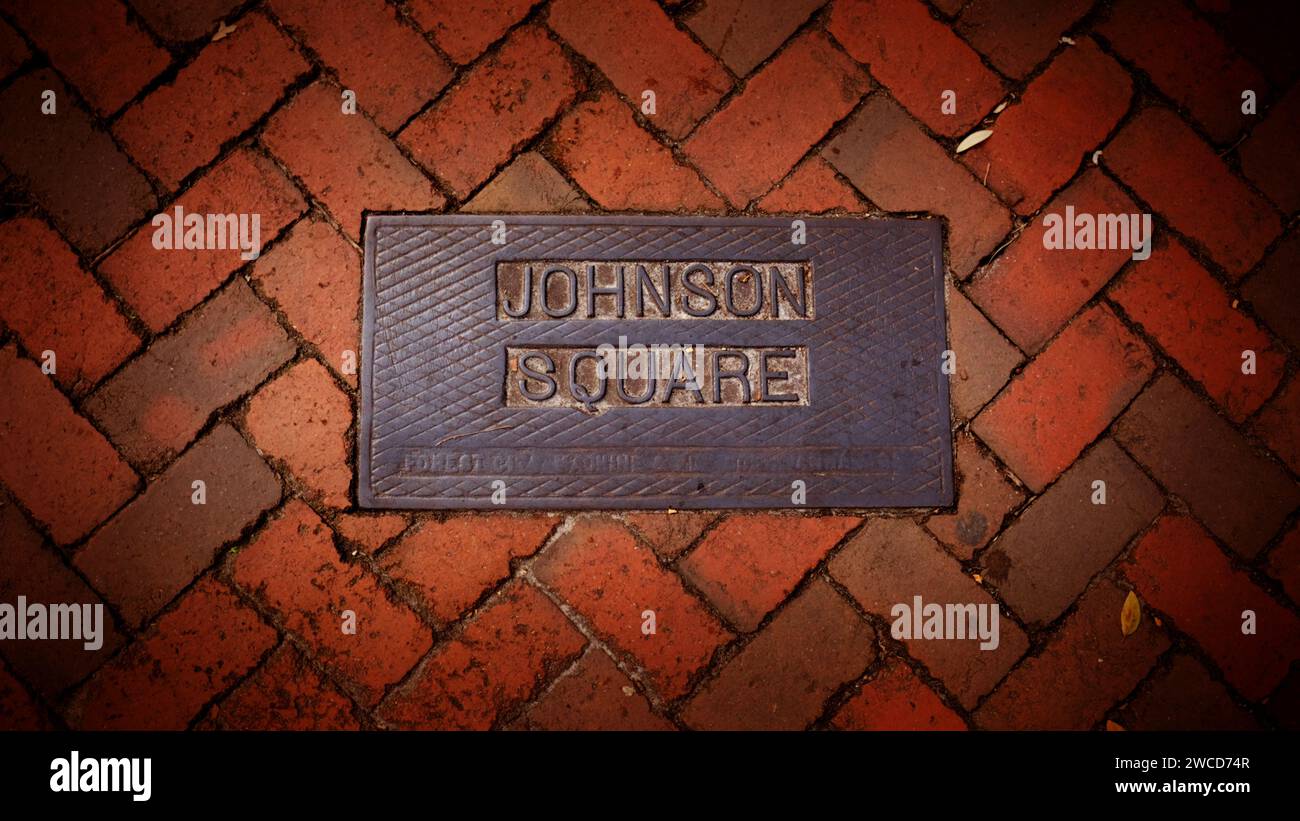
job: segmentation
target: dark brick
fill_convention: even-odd
[[[982,453],[974,437],[967,433],[958,434],[955,457],[957,478],[957,507],[955,513],[934,515],[926,520],[925,527],[953,553],[963,559],[969,559],[1000,531],[1004,516],[1023,501],[1024,493],[1003,477],[993,459]]]
[[[219,21],[241,4],[241,0],[188,0],[184,3],[178,3],[173,0],[131,0],[131,5],[145,20],[152,29],[163,37],[173,41],[190,41],[213,33]]]
[[[1191,656],[1180,653],[1175,655],[1169,669],[1157,672],[1143,690],[1118,712],[1119,722],[1128,730],[1155,731],[1234,730],[1256,730],[1260,727],[1250,714],[1233,702],[1224,686],[1211,678],[1207,670]]]
[[[800,27],[817,8],[823,5],[823,0],[706,0],[688,11],[684,23],[738,76],[745,76],[777,49]]]
[[[529,151],[520,155],[476,193],[474,197],[462,206],[461,211],[467,213],[539,212],[563,212],[588,211],[588,205],[583,197],[541,154]]]
[[[1262,264],[1257,272],[1245,285],[1242,292],[1254,310],[1274,332],[1286,340],[1293,350],[1300,350],[1300,291],[1293,286],[1295,272],[1300,269],[1300,232],[1292,231],[1273,251]]]
[[[949,380],[952,405],[959,419],[973,418],[1006,384],[1012,372],[1023,360],[1023,356],[973,304],[956,288],[949,286],[947,291],[950,343],[956,356],[956,370]]]
[[[1239,148],[1243,172],[1284,212],[1292,214],[1300,209],[1300,144],[1296,134],[1300,127],[1300,85],[1296,85],[1267,112],[1263,123],[1253,129],[1249,137]],[[1237,101],[1234,105],[1239,105],[1239,91]]]
[[[1092,0],[1058,0],[1049,4],[1034,0],[974,0],[962,8],[956,27],[957,31],[1003,73],[1015,78],[1024,78],[1058,46],[1060,36],[1077,22],[1093,5]]]

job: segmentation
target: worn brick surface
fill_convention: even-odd
[[[240,245],[243,235],[238,231],[226,234],[226,248],[187,249],[175,247],[173,232],[172,248],[156,248],[154,238],[176,224],[177,207],[186,218],[193,214],[245,215],[250,239],[252,214],[258,215],[258,239],[265,244],[307,208],[299,191],[269,159],[253,151],[241,149],[229,155],[158,214],[170,217],[170,223],[145,223],[110,254],[99,267],[99,271],[155,334],[170,326],[178,316],[196,305],[226,280],[231,273],[249,263]]]
[[[275,631],[223,584],[206,576],[185,595],[176,608],[167,612],[131,645],[104,667],[79,691],[70,712],[74,729],[184,729],[206,703],[245,676],[275,644]]]
[[[396,9],[380,0],[357,0],[343,4],[330,3],[326,0],[275,0],[269,5],[275,16],[292,30],[336,72],[342,85],[356,93],[358,108],[371,114],[383,129],[391,131],[401,126],[451,80],[452,69],[413,28],[401,20]]]
[[[1144,618],[1135,633],[1124,637],[1118,617],[1127,592],[1111,580],[1101,580],[1083,596],[1075,610],[1043,650],[1020,665],[974,714],[976,724],[987,729],[1088,729],[1103,719],[1107,707],[1133,690],[1146,675],[1170,642],[1161,628],[1155,626],[1150,618]]]
[[[873,95],[827,145],[825,157],[877,206],[892,211],[927,211],[947,217],[948,263],[954,273],[964,278],[983,257],[995,249],[1011,226],[1009,215],[994,196],[917,127],[898,106],[880,95]]]
[[[723,202],[705,186],[695,171],[677,162],[668,149],[636,124],[629,109],[612,94],[605,93],[570,110],[556,126],[552,136],[551,149],[557,161],[600,206],[613,210],[672,210],[713,211],[722,209]]]
[[[1256,313],[1270,329],[1283,338],[1293,350],[1300,350],[1300,294],[1292,285],[1294,273],[1300,266],[1300,232],[1292,232],[1285,237],[1263,262],[1256,273],[1245,283],[1242,293]]]
[[[141,342],[117,308],[81,264],[72,249],[51,228],[34,218],[21,218],[0,224],[0,274],[6,286],[0,290],[0,320],[17,334],[30,356],[41,357],[47,349],[56,354],[55,380],[78,395],[89,390],[136,349]]]
[[[1162,518],[1138,545],[1125,572],[1146,602],[1172,619],[1176,627],[1189,633],[1219,666],[1228,682],[1249,699],[1260,699],[1280,683],[1292,661],[1300,656],[1300,618],[1279,604],[1242,571],[1231,567],[1227,556],[1215,545],[1209,533],[1189,517],[1171,516]],[[1243,611],[1252,610],[1257,618],[1257,634],[1243,634]]]
[[[1106,438],[1076,462],[1050,489],[1033,501],[981,559],[985,577],[997,588],[1003,600],[1026,622],[1045,623],[1058,617],[1077,597],[1095,574],[1108,565],[1140,530],[1153,521],[1165,503],[1159,489],[1119,447]]]
[[[529,729],[561,730],[672,730],[673,725],[653,713],[645,697],[636,691],[631,682],[605,653],[590,648],[567,674],[557,680],[553,685],[528,711],[521,725]]]
[[[819,214],[837,210],[860,214],[864,209],[864,204],[853,188],[836,177],[835,169],[821,157],[812,157],[803,162],[784,180],[774,189],[758,201],[757,206],[760,210],[771,213],[796,212]]]
[[[1022,98],[999,115],[993,127],[993,136],[962,156],[967,165],[1020,214],[1033,213],[1064,183],[1073,177],[1086,156],[1098,148],[1128,109],[1133,84],[1122,68],[1088,39],[1064,51],[1027,89]]]
[[[830,723],[838,729],[871,731],[926,730],[959,731],[967,729],[964,721],[955,713],[904,663],[894,659],[844,705]]]
[[[683,711],[683,721],[696,729],[801,729],[819,717],[824,700],[842,684],[861,674],[875,658],[875,631],[856,614],[848,603],[824,580],[816,579],[793,599],[759,635],[721,669],[716,678],[704,685]]]
[[[1300,488],[1276,463],[1261,457],[1207,405],[1171,375],[1162,376],[1139,397],[1116,425],[1115,438],[1167,488],[1184,500],[1194,514],[1235,551],[1246,557],[1255,556],[1276,532],[1285,518],[1300,502]]]
[[[1239,150],[1243,172],[1276,205],[1285,213],[1295,213],[1300,207],[1300,144],[1296,133],[1300,126],[1300,86],[1295,86],[1267,112],[1263,123],[1252,130],[1249,138],[1241,146]]]
[[[838,0],[833,4],[828,29],[854,58],[867,65],[873,78],[881,82],[910,113],[937,133],[952,137],[966,132],[998,103],[1004,92],[998,76],[982,64],[977,53],[948,27],[932,17],[922,0]],[[943,95],[949,91],[955,92],[955,114],[942,113]]]
[[[786,598],[804,576],[861,520],[855,517],[788,517],[775,514],[730,515],[711,530],[678,566],[684,577],[706,596],[730,622],[745,631],[752,631],[772,608]]]
[[[393,694],[378,710],[379,719],[395,727],[432,729],[489,729],[501,718],[519,709],[549,680],[580,654],[586,643],[582,635],[550,600],[530,584],[517,580],[506,587],[465,629],[435,650],[406,685]]]
[[[704,115],[710,111],[731,87],[731,79],[715,58],[679,29],[654,0],[628,0],[604,6],[598,12],[585,0],[558,0],[549,7],[547,21],[550,27],[600,69],[626,98],[640,106],[646,89],[655,92],[656,113],[649,118],[651,123],[676,138],[684,137]]]
[[[104,592],[129,624],[139,627],[211,565],[221,546],[235,539],[280,498],[279,481],[257,454],[233,428],[221,424],[178,459],[134,501],[93,535],[74,562],[96,588]],[[195,504],[195,482],[203,482],[203,504]]]
[[[1150,259],[1134,267],[1110,290],[1110,297],[1195,379],[1235,421],[1241,421],[1258,409],[1277,387],[1285,367],[1286,355],[1252,319],[1232,306],[1232,300],[1219,283],[1178,242],[1172,241],[1154,250]],[[1243,354],[1252,350],[1257,360],[1255,373],[1243,373]]]
[[[0,93],[0,106],[5,112],[5,127],[0,128],[0,162],[25,185],[33,198],[48,212],[58,228],[78,250],[88,254],[97,254],[155,205],[156,199],[147,180],[113,141],[107,131],[96,125],[85,110],[79,107],[61,81],[48,68],[21,76]],[[42,91],[54,91],[57,107],[55,115],[41,114]]]
[[[801,156],[827,133],[831,126],[847,115],[870,86],[870,78],[824,35],[813,32],[800,36],[745,84],[744,89],[695,131],[685,146],[686,154],[733,205],[740,207],[766,192],[797,163]]]
[[[97,430],[77,414],[49,377],[42,374],[37,364],[19,357],[14,345],[0,349],[0,383],[6,386],[0,398],[0,435],[4,440],[5,458],[0,461],[0,482],[47,528],[56,542],[64,544],[77,540],[110,515],[134,494],[138,476]]]
[[[1041,490],[1078,456],[1085,446],[1102,432],[1137,393],[1155,368],[1147,345],[1130,333],[1108,308],[1094,307],[1079,315],[975,420],[973,429],[1032,490]]]
[[[658,565],[653,552],[641,546],[620,522],[586,518],[555,539],[533,567],[537,578],[589,620],[593,628],[622,652],[629,654],[645,669],[651,682],[666,698],[676,698],[688,691],[692,677],[709,662],[715,650],[733,637],[684,587],[679,579]],[[643,632],[643,611],[654,610],[655,633]]]
[[[432,36],[440,48],[458,63],[467,63],[475,59],[492,43],[505,35],[509,28],[523,18],[537,0],[411,0],[407,7],[416,23]]]
[[[369,551],[376,551],[387,542],[402,533],[406,528],[408,523],[402,516],[395,514],[367,515],[363,514],[341,514],[334,523],[334,527],[339,536]]]
[[[328,730],[357,729],[361,726],[354,716],[352,702],[308,664],[302,654],[290,645],[282,644],[258,671],[212,709],[209,716],[216,726],[225,729]]]
[[[572,100],[582,82],[564,53],[539,27],[527,26],[514,31],[499,51],[474,66],[466,77],[401,132],[401,142],[409,148],[417,160],[442,180],[461,198],[478,186]]]
[[[372,123],[359,116],[341,113],[339,88],[321,81],[305,89],[271,119],[261,137],[264,143],[330,211],[338,223],[354,240],[359,240],[363,210],[418,210],[439,208],[446,201],[430,182]]]
[[[1300,410],[1300,380],[1293,377],[1259,413],[1252,426],[1253,430],[1267,443],[1271,450],[1289,466],[1293,472],[1300,473],[1300,427],[1294,423]]]
[[[1223,684],[1213,680],[1205,667],[1189,655],[1180,653],[1174,657],[1168,670],[1156,673],[1141,692],[1119,711],[1119,723],[1129,730],[1185,731],[1190,730],[1250,730],[1260,728],[1252,716],[1234,702]]]
[[[546,158],[536,152],[527,152],[520,155],[483,187],[462,207],[462,211],[471,213],[518,212],[567,212],[588,210],[588,206],[581,193],[572,186]]]
[[[950,396],[955,415],[961,419],[970,419],[1006,384],[1012,372],[1023,360],[1023,356],[967,298],[954,288],[949,287],[947,297],[949,328],[949,340],[956,357],[956,369],[949,379]]]
[[[85,408],[127,456],[137,463],[156,467],[184,448],[214,412],[261,382],[291,355],[294,347],[267,307],[238,279],[187,318],[177,330],[156,341],[143,355],[129,363],[92,395]]]
[[[425,522],[384,553],[381,559],[383,571],[441,622],[455,621],[487,591],[511,577],[511,561],[529,556],[538,550],[557,525],[557,519],[542,515],[524,516],[500,514],[489,516],[459,515],[440,521]]]
[[[1012,77],[1022,78],[1051,54],[1058,45],[1060,36],[1084,15],[1092,5],[1091,0],[1060,0],[1050,3],[1041,3],[1034,0],[974,0],[964,5],[957,20],[956,30],[1000,71]]]
[[[1023,501],[1024,493],[1004,477],[993,460],[981,451],[973,436],[966,433],[957,438],[955,455],[957,491],[957,504],[954,513],[933,515],[925,521],[925,527],[954,554],[963,559],[969,559],[998,533],[1006,515]]]
[[[704,44],[738,76],[745,76],[786,41],[817,8],[823,5],[822,0],[707,0],[687,11],[684,22]]]
[[[131,5],[145,20],[153,31],[166,39],[178,41],[190,41],[207,34],[213,34],[219,22],[242,3],[237,0],[190,0],[182,5],[174,0],[132,0]]]
[[[705,511],[680,511],[676,512],[635,512],[624,514],[623,520],[649,544],[663,560],[673,560],[696,541],[707,526],[719,518],[717,513]]]
[[[892,623],[894,605],[902,603],[911,607],[915,596],[921,596],[923,603],[997,604],[921,527],[904,519],[875,519],[868,522],[830,563],[830,572],[866,610]],[[978,640],[929,640],[915,637],[904,642],[910,655],[922,662],[966,708],[970,708],[1001,679],[1029,646],[1024,634],[1004,613],[999,622],[999,644],[996,649],[980,650]]]
[[[1221,159],[1174,112],[1153,106],[1138,113],[1105,148],[1104,163],[1150,205],[1163,214],[1176,229],[1203,245],[1211,257],[1236,279],[1254,266],[1281,231],[1280,219],[1271,205],[1230,172]],[[1215,207],[1206,209],[1205,204],[1213,202]]]
[[[358,565],[340,562],[329,527],[304,503],[295,499],[230,562],[233,581],[273,611],[286,629],[302,639],[325,668],[342,677],[361,702],[372,707],[388,687],[400,680],[432,645],[431,631],[408,609],[390,601],[377,579]],[[349,610],[355,615],[355,634],[343,631],[344,617]]]
[[[215,159],[224,144],[252,126],[282,94],[286,86],[309,68],[292,43],[261,14],[255,13],[242,17],[234,33],[205,47],[195,60],[183,68],[173,81],[152,91],[144,100],[129,109],[114,125],[114,132],[131,156],[169,188],[173,188],[196,168]]]

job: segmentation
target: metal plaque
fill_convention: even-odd
[[[482,215],[380,215],[368,216],[365,233],[364,317],[358,459],[359,503],[379,508],[837,508],[946,506],[952,502],[952,447],[947,378],[943,371],[946,331],[940,223],[922,219]]]

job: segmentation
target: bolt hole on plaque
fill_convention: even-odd
[[[358,454],[358,499],[366,508],[893,508],[950,506],[953,494],[951,420],[943,354],[947,350],[941,224],[925,219],[372,214],[366,219],[363,346]]]

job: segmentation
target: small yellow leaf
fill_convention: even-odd
[[[992,130],[986,129],[973,132],[962,140],[954,150],[959,154],[981,143],[987,139],[993,134]]]
[[[981,583],[982,585],[982,576],[979,574],[973,574],[973,578],[977,583]]]
[[[1125,731],[1125,728],[1121,725],[1111,720],[1107,720],[1105,724],[1105,728],[1107,732],[1120,731]]]
[[[1120,619],[1123,635],[1128,636],[1136,632],[1140,623],[1142,610],[1140,602],[1134,591],[1129,591],[1122,607]]]

